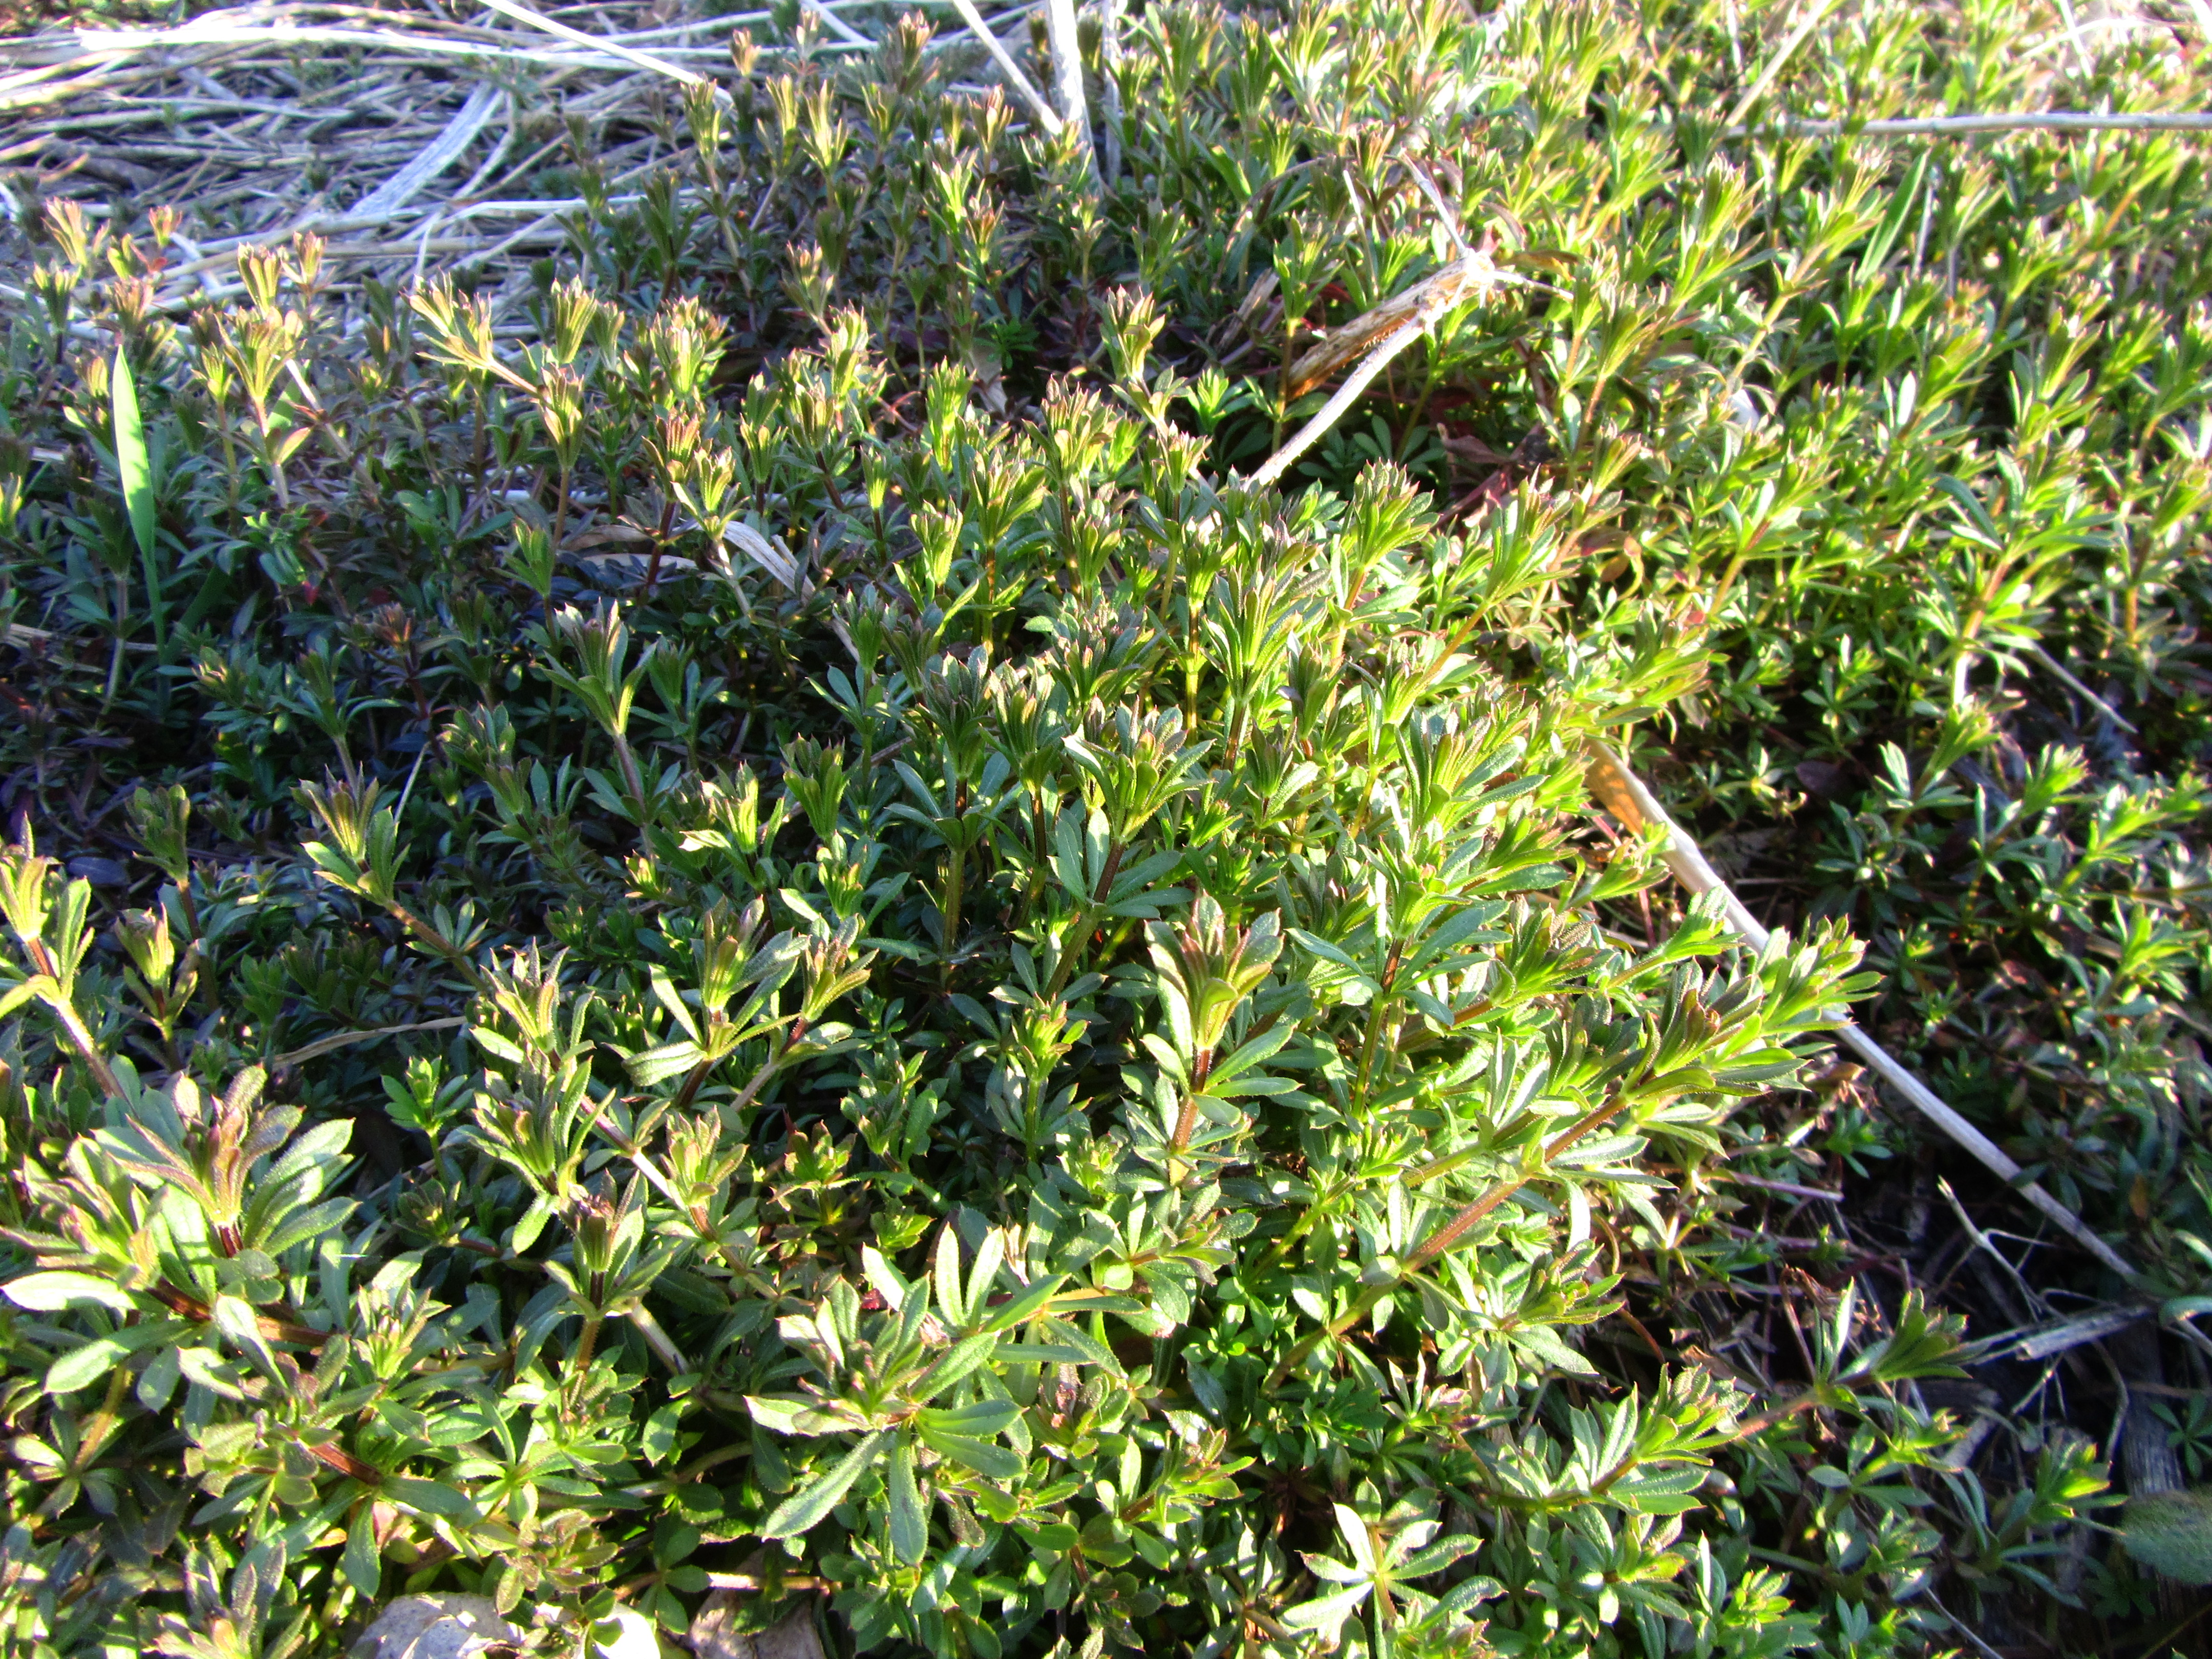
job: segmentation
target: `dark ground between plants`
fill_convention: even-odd
[[[335,1654],[402,1593],[483,1593],[551,1651],[620,1604],[716,1659],[719,1628],[811,1619],[830,1651],[1724,1655],[2207,1651],[2212,1532],[2191,1495],[2212,1456],[2212,1155],[2205,1142],[2204,502],[2212,490],[2206,135],[2165,131],[1845,137],[1793,123],[1954,113],[2212,108],[2201,8],[1710,5],[1130,7],[1084,15],[1089,132],[1049,132],[947,7],[698,15],[665,4],[556,10],[595,46],[498,14],[286,5],[206,14],[131,51],[56,31],[0,45],[9,220],[0,441],[4,991],[2,1653]],[[1465,254],[1474,279],[1275,489],[1241,484],[1328,396],[1297,364]],[[1844,1006],[2139,1269],[2109,1273],[1826,1044]],[[1593,743],[1626,751],[1765,922],[1793,938],[1754,957],[1587,790]],[[1042,9],[991,20],[1040,88],[1054,68]]]

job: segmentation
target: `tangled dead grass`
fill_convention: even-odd
[[[0,147],[0,213],[32,222],[44,199],[72,198],[94,220],[126,207],[171,206],[180,214],[179,259],[161,269],[155,307],[172,314],[243,294],[234,270],[238,249],[316,234],[337,298],[366,277],[397,283],[429,269],[483,268],[510,276],[493,300],[495,317],[510,312],[529,260],[561,243],[562,216],[583,210],[585,199],[529,192],[579,130],[592,130],[609,200],[616,202],[677,149],[683,85],[732,71],[732,35],[773,22],[766,9],[710,15],[665,0],[616,0],[538,11],[507,3],[462,20],[430,3],[402,10],[334,3],[251,4],[210,10],[174,27],[56,27],[0,44],[0,117],[16,125]],[[871,50],[874,39],[838,13],[891,13],[879,0],[808,0],[793,45],[741,47],[763,58],[836,55]],[[988,27],[1016,44],[1034,4],[991,9]],[[939,47],[985,54],[956,29]]]

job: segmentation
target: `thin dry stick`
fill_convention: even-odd
[[[1326,375],[1359,346],[1402,316],[1406,320],[1382,338],[1330,400],[1247,481],[1255,488],[1273,483],[1302,455],[1331,429],[1388,365],[1476,284],[1496,284],[1504,277],[1478,254],[1453,261],[1409,291],[1387,301],[1333,335],[1329,341],[1292,367],[1291,392],[1293,398]]]
[[[2102,1263],[2126,1279],[2136,1278],[2136,1269],[2039,1183],[2023,1181],[2021,1167],[1978,1129],[1935,1094],[1855,1024],[1846,1022],[1838,1029],[1837,1037],[1942,1130]],[[1648,822],[1666,830],[1668,841],[1662,854],[1677,879],[1694,894],[1716,893],[1729,925],[1755,949],[1765,949],[1769,931],[1753,917],[1686,834],[1671,818],[1659,801],[1609,746],[1593,739],[1589,781],[1593,794],[1613,816],[1632,830]]]
[[[195,46],[260,46],[288,51],[303,46],[356,46],[399,53],[570,66],[593,64],[608,68],[635,55],[599,37],[581,36],[592,49],[589,53],[517,46],[498,46],[389,29],[380,30],[318,26],[209,26],[202,22],[154,30],[80,30],[81,52],[65,64],[53,67],[105,68],[143,53]],[[51,70],[40,70],[0,80],[0,106],[87,88],[84,82],[46,82],[18,97],[16,89]],[[656,58],[654,67],[681,78],[699,78]],[[167,72],[166,64],[152,73]]]
[[[2023,59],[2038,58],[2057,46],[2068,45],[2077,33],[2086,44],[2090,36],[2099,34],[2118,35],[2123,46],[2131,39],[2154,35],[2157,33],[2140,14],[2124,15],[2094,16],[2080,21],[2078,31],[2061,27],[2049,32],[2018,50],[2014,56]]]
[[[2089,68],[2089,55],[2081,34],[2081,25],[2069,0],[2057,0],[2064,26],[2064,30],[2076,74],[2087,74]]]
[[[514,0],[484,0],[492,9],[552,35],[614,55],[635,67],[656,72],[688,85],[704,84],[712,87],[719,99],[728,102],[727,92],[700,75],[659,57],[613,43],[605,38],[594,36],[546,17]]]
[[[1060,116],[1029,80],[987,24],[972,0],[951,0],[953,6],[978,41],[985,46],[1013,90],[1027,104],[1047,132],[1057,135],[1061,126]]]
[[[1469,251],[1407,289],[1377,304],[1359,317],[1332,330],[1292,365],[1285,396],[1294,399],[1322,382],[1376,341],[1394,332],[1404,320],[1433,307],[1431,320],[1474,288],[1487,288],[1521,279],[1508,276],[1480,254]]]
[[[2063,684],[2081,696],[2120,729],[2133,735],[2137,729],[2117,711],[2111,703],[2094,690],[2049,653],[2039,643],[2031,642],[2027,648],[2030,654]]]
[[[786,1592],[826,1590],[830,1587],[829,1582],[817,1577],[797,1575],[785,1576],[774,1581],[749,1573],[708,1571],[704,1576],[708,1588],[739,1593],[757,1593],[775,1587]]]
[[[520,113],[515,96],[511,93],[503,94],[507,119],[504,131],[477,168],[455,192],[454,200],[467,201],[476,198],[484,184],[499,168],[516,140]]]
[[[415,198],[380,212],[365,213],[399,191],[374,187],[398,166],[417,162],[446,122],[448,143],[459,137],[441,109],[428,122],[389,109],[380,100],[394,93],[409,100],[426,94],[443,103],[451,83],[406,76],[398,84],[383,80],[374,98],[358,76],[343,91],[343,105],[313,106],[307,137],[329,121],[368,117],[398,120],[386,133],[410,130],[410,137],[344,145],[348,182],[369,192],[350,210],[310,204],[303,216],[297,207],[235,235],[196,244],[180,235],[176,240],[187,262],[166,268],[158,307],[166,311],[234,295],[241,290],[219,282],[215,273],[233,264],[238,246],[284,237],[309,225],[335,238],[324,250],[331,262],[381,264],[402,279],[419,258],[459,255],[469,264],[495,258],[513,248],[558,240],[564,234],[553,216],[580,205],[570,200],[473,200],[479,184],[495,172],[514,134],[511,97],[508,132],[471,181],[441,202],[424,199],[437,185],[407,191]],[[223,201],[241,192],[237,183],[256,173],[289,166],[300,157],[271,150],[262,138],[241,143],[239,131],[199,128],[196,147],[160,147],[161,158],[180,157],[208,163],[227,162],[234,184],[200,202]],[[186,61],[153,64],[155,77],[179,76],[199,90],[222,95],[191,100],[196,109],[299,115],[307,108],[234,98],[195,66],[218,63],[250,76],[267,65],[227,46],[185,54]],[[666,83],[659,72],[634,70],[618,59],[580,56],[540,77],[542,86],[586,74],[608,82],[570,101],[570,108],[614,106],[632,99],[639,88]],[[508,234],[471,235],[471,221],[526,216],[531,221]],[[337,239],[344,231],[386,224],[398,233],[387,243]],[[108,86],[145,78],[136,69],[111,74],[96,95],[111,99]],[[347,15],[347,7],[287,8],[285,15]],[[226,15],[264,24],[276,14],[263,9]],[[397,65],[389,55],[373,69],[388,71]],[[103,155],[130,147],[106,145]],[[490,35],[511,42],[514,34]],[[500,102],[495,91],[482,94]]]
[[[346,215],[349,220],[371,219],[402,208],[459,157],[492,116],[500,97],[499,88],[489,82],[478,82],[462,106],[435,138],[415,159],[359,201]]]
[[[425,222],[415,258],[410,285],[419,288],[422,283],[432,234],[445,216],[441,206],[433,211]]]
[[[1749,112],[1771,86],[1793,54],[1831,9],[1834,0],[1812,0],[1802,19],[1764,65],[1759,76],[1733,110],[1725,125],[1732,128],[1741,125]]]
[[[460,262],[464,266],[487,262],[498,257],[514,247],[543,236],[556,228],[558,216],[550,213],[514,233],[501,242],[481,247],[468,253]],[[650,161],[638,167],[629,169],[609,181],[612,185],[625,183],[650,170]],[[639,198],[609,197],[610,202]],[[679,199],[684,199],[690,192],[679,192]]]
[[[847,44],[872,48],[877,44],[831,12],[817,0],[802,0],[805,9],[814,15],[832,33]]]
[[[1973,1221],[1947,1179],[1938,1176],[1936,1185],[1973,1248],[1978,1249],[1994,1261],[2021,1294],[2024,1306],[2039,1319],[2048,1319],[2054,1312],[2050,1304],[1998,1247],[1995,1239]]]
[[[347,1047],[392,1035],[452,1029],[465,1024],[461,1017],[450,1017],[434,1020],[332,1034],[299,1048],[258,1062],[270,1072]]]
[[[1104,106],[1105,181],[1109,185],[1116,181],[1121,170],[1123,111],[1118,74],[1121,61],[1120,27],[1122,0],[1101,0],[1099,9],[1102,100]]]
[[[410,206],[364,221],[349,213],[335,219],[312,222],[312,228],[326,234],[373,227],[410,216],[426,220],[424,235],[434,226],[528,215],[538,216],[532,223],[495,245],[466,239],[406,240],[381,244],[331,241],[322,250],[326,261],[413,258],[417,252],[465,253],[472,261],[538,238],[556,234],[556,216],[584,206],[583,198],[479,203],[455,209],[444,203]],[[199,276],[204,284],[162,294],[155,308],[167,311],[243,294],[243,287],[222,285],[212,274],[235,263],[235,247],[170,269],[168,278]],[[290,234],[289,229],[279,228],[258,234],[259,240]],[[631,195],[609,197],[611,204],[626,204],[642,198]]]
[[[1086,170],[1095,184],[1099,177],[1093,148],[1084,85],[1079,31],[1073,0],[1047,0],[1045,13],[1058,111],[1065,125],[1078,134],[1078,143]]]
[[[1972,113],[1936,117],[1897,118],[1856,122],[1815,119],[1790,120],[1760,128],[1746,128],[1736,117],[1730,120],[1729,137],[1742,137],[1753,132],[1795,137],[1953,135],[2036,130],[2060,131],[2212,131],[2212,112],[2117,113],[2034,112],[2014,113]]]
[[[1965,1637],[1984,1659],[2003,1659],[2003,1656],[1972,1628],[1949,1612],[1935,1596],[1933,1593],[1923,1588],[1921,1595],[1960,1634]]]
[[[1249,482],[1255,487],[1273,483],[1302,455],[1331,429],[1395,357],[1427,330],[1434,317],[1425,309],[1379,343],[1318,413],[1287,441],[1280,449],[1249,477]]]
[[[1461,259],[1470,260],[1475,258],[1476,251],[1467,240],[1457,214],[1445,199],[1429,173],[1418,160],[1407,155],[1405,164],[1417,185],[1436,211]]]

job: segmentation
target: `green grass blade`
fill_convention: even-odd
[[[112,365],[111,395],[115,453],[134,537],[141,555],[156,646],[167,647],[167,617],[157,552],[155,500],[150,461],[134,380],[125,350],[119,344]]]

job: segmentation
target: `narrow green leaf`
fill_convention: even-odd
[[[511,1249],[519,1254],[526,1251],[534,1245],[552,1214],[552,1206],[543,1195],[538,1195],[517,1221],[509,1241]]]
[[[948,1224],[940,1231],[933,1260],[937,1300],[947,1320],[957,1327],[967,1323],[968,1313],[963,1291],[959,1243],[954,1229]]]
[[[890,1458],[888,1483],[890,1503],[890,1540],[894,1552],[900,1561],[909,1564],[920,1561],[926,1549],[927,1539],[927,1516],[915,1478],[912,1441],[903,1434],[897,1437]]]
[[[382,1481],[380,1492],[395,1504],[424,1515],[471,1522],[478,1518],[477,1512],[469,1498],[455,1487],[439,1481],[390,1475]]]
[[[70,1271],[37,1272],[17,1279],[3,1286],[8,1297],[20,1307],[44,1312],[85,1305],[100,1305],[127,1314],[137,1306],[130,1294],[108,1281],[84,1273]]]
[[[988,1479],[1008,1481],[1018,1479],[1026,1466],[1024,1459],[1012,1450],[991,1442],[961,1435],[936,1432],[926,1425],[917,1425],[924,1442],[940,1455]]]
[[[1280,1614],[1280,1623],[1291,1631],[1338,1631],[1346,1619],[1369,1596],[1370,1586],[1362,1585],[1295,1606]]]
[[[111,398],[115,453],[130,520],[141,557],[156,646],[166,647],[167,638],[167,614],[158,556],[155,499],[150,463],[133,375],[125,349],[118,345],[111,376]]]
[[[129,1327],[83,1345],[57,1358],[47,1370],[43,1385],[45,1392],[52,1395],[68,1394],[99,1380],[130,1354],[178,1338],[186,1328],[179,1321],[161,1320]]]
[[[373,1505],[363,1502],[356,1513],[349,1527],[341,1566],[348,1581],[362,1596],[374,1600],[380,1587],[380,1553],[376,1546]]]
[[[212,1323],[231,1346],[246,1356],[265,1374],[274,1377],[279,1375],[273,1352],[259,1332],[256,1313],[252,1304],[240,1297],[225,1295],[217,1297],[212,1310]]]
[[[1083,1362],[1100,1366],[1116,1376],[1121,1375],[1123,1370],[1108,1346],[1083,1328],[1063,1320],[1045,1320],[1039,1333],[1054,1347],[1073,1348],[1085,1357]],[[1122,1311],[1122,1304],[1133,1309],[1139,1305],[1128,1298],[1095,1298],[1085,1305],[1111,1311]]]
[[[933,1398],[989,1360],[1000,1345],[996,1334],[977,1334],[955,1343],[914,1383],[914,1396],[924,1400]]]
[[[1582,1354],[1567,1345],[1553,1328],[1547,1326],[1530,1324],[1516,1327],[1504,1333],[1510,1343],[1523,1352],[1534,1357],[1540,1363],[1571,1375],[1583,1376],[1596,1375],[1595,1369]]]
[[[86,1344],[60,1357],[49,1367],[44,1382],[45,1393],[63,1395],[87,1386],[104,1376],[131,1351],[127,1345],[112,1338],[102,1338]]]
[[[866,1428],[866,1419],[856,1409],[839,1401],[817,1401],[802,1396],[745,1396],[745,1402],[753,1420],[779,1434],[808,1436],[850,1431]]]
[[[681,1420],[681,1407],[672,1404],[658,1408],[647,1420],[641,1438],[641,1446],[648,1463],[656,1466],[666,1459],[675,1449]]]
[[[780,1504],[763,1525],[761,1536],[770,1540],[804,1534],[825,1518],[850,1487],[876,1459],[890,1435],[888,1431],[878,1431],[867,1435],[824,1474]]]
[[[181,1374],[178,1350],[172,1346],[159,1350],[141,1373],[135,1390],[140,1403],[150,1411],[158,1412],[164,1409],[172,1397]]]
[[[241,1386],[242,1373],[214,1349],[198,1346],[177,1349],[179,1368],[184,1378],[228,1400],[238,1401],[246,1398]]]
[[[915,1413],[916,1425],[937,1432],[988,1438],[1002,1431],[1019,1415],[1020,1408],[1012,1400],[985,1400],[952,1409],[923,1408]]]
[[[979,1328],[981,1333],[1000,1333],[1024,1325],[1039,1315],[1064,1282],[1064,1275],[1049,1274],[1040,1277],[1009,1302],[992,1310]]]

